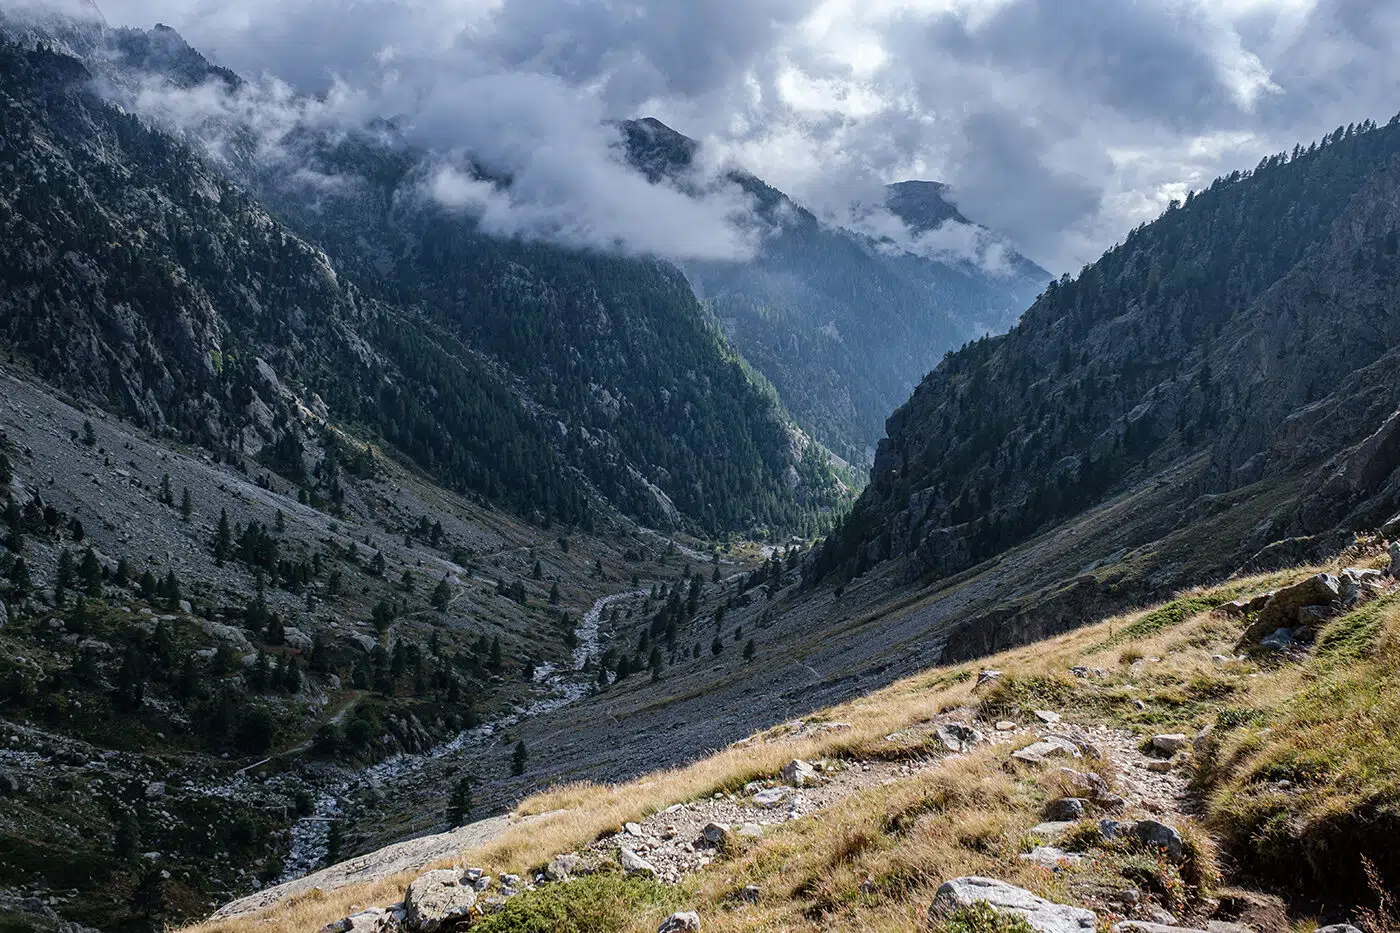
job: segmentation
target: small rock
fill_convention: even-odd
[[[658,933],[697,933],[700,929],[700,922],[697,912],[690,911],[673,913],[662,922],[658,929]]]
[[[1003,720],[998,722],[994,725],[997,731],[1014,731],[1016,728],[1016,723],[1011,721]]]
[[[1187,738],[1183,733],[1155,735],[1151,740],[1151,747],[1157,753],[1170,756],[1185,748],[1187,743]]]
[[[391,914],[383,908],[372,907],[331,923],[322,928],[321,933],[385,933],[391,922]]]
[[[475,889],[458,870],[442,869],[428,872],[416,878],[409,886],[404,901],[404,910],[409,928],[415,933],[433,933],[445,925],[449,925],[468,916],[477,898]]]
[[[760,838],[763,834],[763,828],[758,824],[752,822],[742,824],[738,832],[740,836],[748,838]]]
[[[1050,758],[1063,757],[1081,759],[1082,754],[1077,746],[1071,741],[1055,736],[1050,736],[1033,743],[1012,753],[1012,757],[1019,760],[1032,763],[1040,763]]]
[[[166,791],[166,783],[159,781],[152,781],[145,786],[143,794],[147,800],[152,800],[157,799],[165,795]]]
[[[1090,673],[1090,668],[1083,666],[1077,666],[1070,668],[1070,673],[1079,678],[1087,678]]]
[[[999,670],[981,670],[974,686],[974,690],[981,687],[986,684],[998,680],[1003,677],[1003,672]]]
[[[624,824],[624,831],[631,836],[640,838],[643,834],[642,829],[638,823],[629,821]]]
[[[1083,861],[1082,854],[1072,853],[1053,846],[1038,846],[1028,853],[1019,854],[1019,859],[1044,867],[1054,869],[1064,865],[1076,865]]]
[[[818,774],[809,762],[798,759],[794,759],[782,768],[781,775],[786,782],[796,787],[803,787],[818,782]]]
[[[1170,924],[1140,921],[1123,921],[1116,924],[1112,927],[1113,933],[1205,933],[1207,932],[1188,928],[1178,927]]]
[[[1259,640],[1259,644],[1261,648],[1277,652],[1286,652],[1294,645],[1294,630],[1289,628],[1280,628]]]
[[[712,845],[719,845],[730,835],[730,828],[717,822],[709,822],[702,830],[702,836],[706,842]]]
[[[582,862],[579,856],[571,854],[564,854],[558,856],[550,861],[545,868],[545,876],[549,881],[559,882],[568,880]]]
[[[757,903],[761,894],[761,889],[756,885],[748,885],[740,892],[740,898],[747,903]]]
[[[1058,724],[1063,719],[1059,714],[1048,710],[1035,710],[1034,715],[1045,724],[1052,725]]]
[[[1146,768],[1149,772],[1161,774],[1166,773],[1170,773],[1174,767],[1174,762],[1171,760],[1154,760],[1147,763]]]
[[[1140,711],[1146,710],[1148,706],[1146,702],[1140,699],[1134,699],[1132,704],[1135,710]]]
[[[1084,817],[1087,801],[1081,798],[1062,798],[1050,802],[1045,809],[1045,820],[1051,822],[1074,822]]]
[[[512,887],[518,886],[521,880],[519,875],[507,873],[503,873],[501,876],[501,882],[503,886]]]
[[[936,923],[957,908],[983,902],[1000,911],[1019,914],[1039,933],[1094,933],[1098,924],[1096,915],[1091,911],[1045,900],[1024,889],[990,878],[968,876],[950,880],[940,887],[929,910],[930,920]]]
[[[1122,822],[1106,819],[1099,822],[1100,831],[1106,840],[1122,836],[1135,836],[1146,845],[1163,849],[1168,857],[1174,861],[1180,861],[1184,854],[1184,842],[1178,831],[1172,827],[1154,820],[1146,820]]]
[[[1352,925],[1343,923],[1344,924],[1334,924],[1317,928],[1316,933],[1363,933],[1358,928]],[[1392,543],[1392,566],[1394,566],[1396,545]]]
[[[985,741],[985,736],[978,730],[968,725],[957,723],[940,724],[934,731],[935,738],[946,748],[952,752],[962,752],[974,745]]]
[[[626,874],[637,874],[649,877],[656,877],[657,871],[653,865],[630,849],[623,847],[619,853],[619,861]]]
[[[788,789],[779,787],[763,790],[756,793],[752,797],[754,804],[762,808],[768,809],[777,806],[788,794]]]
[[[1053,841],[1058,838],[1075,825],[1073,821],[1046,821],[1035,826],[1029,831],[1032,835]]]

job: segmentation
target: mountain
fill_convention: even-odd
[[[1175,499],[1136,517],[1122,541],[1129,551],[1147,547],[1207,514],[1254,515],[1246,534],[1202,550],[1194,561],[1196,574],[1224,573],[1244,564],[1267,566],[1333,549],[1356,528],[1380,527],[1400,505],[1391,436],[1399,397],[1389,376],[1400,352],[1400,307],[1395,290],[1400,221],[1395,156],[1400,150],[1400,124],[1343,127],[1317,144],[1263,160],[1254,171],[1231,173],[1134,232],[1076,278],[1062,278],[1047,290],[1009,334],[982,339],[949,356],[890,418],[869,486],[842,530],[827,539],[815,575],[853,578],[882,563],[896,561],[906,579],[933,580],[958,574],[1054,528],[1066,519],[1150,488],[1173,485]]]
[[[591,524],[595,497],[650,523],[723,531],[809,526],[838,502],[841,490],[824,457],[753,380],[673,267],[661,262],[598,255],[485,235],[467,218],[411,197],[424,153],[366,134],[302,139],[308,161],[358,175],[348,194],[311,203],[276,173],[258,172],[252,163],[211,158],[98,98],[93,73],[118,90],[147,85],[237,87],[241,79],[206,62],[169,29],[105,31],[102,54],[82,61],[48,47],[7,49],[13,133],[29,133],[50,145],[7,162],[10,179],[25,193],[7,221],[13,295],[0,327],[46,378],[210,449],[258,455],[263,445],[281,442],[287,420],[273,402],[259,441],[244,432],[246,367],[259,358],[281,379],[323,399],[333,420],[358,426],[450,486],[549,520]],[[95,270],[83,285],[67,282],[77,267]]]
[[[753,201],[761,238],[757,255],[747,262],[689,262],[684,265],[687,276],[748,361],[770,381],[796,419],[822,443],[853,463],[867,464],[885,417],[948,350],[980,336],[1008,328],[1051,276],[961,216],[945,198],[948,189],[935,183],[907,182],[889,188],[888,207],[904,224],[899,241],[858,233],[825,222],[781,192],[741,169],[725,175]],[[699,151],[699,144],[652,118],[622,123],[626,151],[631,162],[653,180],[685,178]],[[928,255],[939,232],[963,230],[962,244],[980,244],[981,249],[957,258],[946,249]]]

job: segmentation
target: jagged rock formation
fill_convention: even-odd
[[[1159,487],[1175,501],[1136,510],[1124,536],[1128,551],[1249,503],[1268,515],[1237,539],[1204,547],[1202,571],[1231,571],[1268,546],[1255,565],[1275,564],[1332,548],[1355,527],[1379,527],[1400,505],[1395,413],[1400,397],[1393,374],[1400,346],[1400,188],[1393,159],[1400,146],[1400,125],[1341,128],[1318,145],[1264,160],[1254,172],[1231,174],[1136,231],[1078,277],[1055,282],[1008,335],[977,341],[944,361],[889,420],[869,486],[843,530],[829,538],[814,569],[817,576],[855,577],[886,561],[899,560],[905,580],[948,578],[1114,498]]]

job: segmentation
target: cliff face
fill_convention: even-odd
[[[1354,455],[1350,449],[1381,428],[1400,401],[1390,377],[1400,336],[1400,307],[1395,290],[1400,271],[1400,190],[1392,160],[1400,144],[1400,126],[1372,127],[1329,135],[1322,146],[1267,160],[1253,173],[1235,173],[1138,230],[1077,277],[1056,282],[1008,335],[976,342],[946,359],[889,420],[869,486],[844,529],[828,540],[815,567],[818,575],[856,576],[885,561],[902,560],[905,579],[932,579],[954,574],[1190,464],[1203,464],[1167,511],[1137,516],[1136,545],[1155,540],[1185,516],[1209,513],[1220,499],[1283,477],[1318,472],[1299,504],[1283,504],[1218,560],[1218,570],[1230,569],[1278,538],[1340,533],[1356,521],[1379,523],[1397,503],[1387,484],[1395,464],[1380,438]]]

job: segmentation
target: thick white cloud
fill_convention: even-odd
[[[617,173],[608,133],[587,123],[652,113],[833,217],[887,181],[920,176],[949,182],[965,215],[1011,237],[1024,251],[1054,271],[1073,270],[1165,206],[1170,196],[1366,116],[1383,121],[1400,105],[1400,6],[1388,0],[511,0],[105,0],[109,20],[140,25],[166,21],[218,61],[246,74],[273,73],[296,88],[326,90],[337,80],[387,112],[412,114],[415,130],[445,150],[493,147],[498,158],[539,166],[541,198],[529,210],[576,197],[580,210],[560,229],[590,230],[640,249],[649,235],[677,247],[664,223],[634,225],[655,210],[682,210],[662,189],[638,217],[606,195],[639,196]],[[722,198],[699,219],[679,212],[684,227],[699,225],[701,255],[740,235],[726,219],[734,204]],[[577,185],[558,177],[574,152]]]

